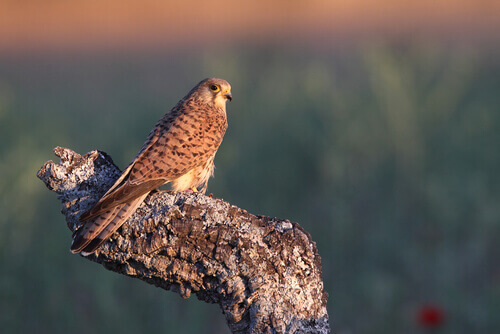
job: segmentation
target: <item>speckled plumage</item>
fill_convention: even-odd
[[[214,166],[213,161],[218,148],[221,143],[227,127],[226,109],[225,107],[227,99],[231,99],[230,85],[224,79],[210,78],[202,81],[197,85],[168,113],[156,124],[140,151],[120,177],[108,191],[95,205],[92,209],[81,215],[80,221],[89,221],[75,233],[70,251],[76,253],[89,254],[93,252],[118,229],[141,204],[149,192],[166,183],[171,182],[173,191],[177,192],[202,187],[201,192],[206,192],[208,180],[213,173]],[[89,220],[95,218],[94,222]]]

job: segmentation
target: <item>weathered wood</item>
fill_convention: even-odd
[[[167,191],[158,191],[149,195],[141,206],[115,234],[98,251],[86,258],[101,264],[109,270],[140,279],[161,288],[174,291],[186,299],[193,293],[202,301],[219,304],[230,328],[233,333],[328,333],[327,294],[323,289],[320,258],[315,244],[308,233],[297,224],[286,220],[253,215],[220,199],[211,198],[202,194],[182,193],[173,194]],[[38,171],[38,177],[52,190],[56,192],[63,205],[62,213],[66,216],[68,227],[73,231],[81,226],[78,217],[98,200],[120,175],[120,171],[105,152],[93,151],[83,156],[65,148],[57,147],[54,151],[61,160],[59,164],[49,161]]]

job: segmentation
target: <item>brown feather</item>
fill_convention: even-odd
[[[202,81],[196,86],[168,113],[155,125],[140,151],[114,184],[91,209],[80,216],[80,221],[86,221],[95,218],[95,222],[90,221],[76,232],[71,250],[77,252],[91,253],[101,245],[135,210],[142,202],[149,192],[167,182],[172,182],[173,191],[184,191],[193,187],[203,186],[202,192],[206,190],[208,179],[213,173],[213,160],[227,127],[225,104],[230,95],[230,86],[225,80],[210,78]],[[211,89],[217,85],[218,90]]]
[[[87,255],[93,252],[98,248],[131,216],[142,203],[148,194],[144,194],[144,195],[137,198],[126,204],[120,206],[120,208],[117,213],[113,216],[109,217],[107,222],[102,230],[87,237],[90,241],[80,249],[83,255]]]
[[[126,204],[123,204],[114,208],[113,208],[108,212],[101,215],[96,218],[95,221],[89,222],[84,225],[79,229],[75,231],[73,241],[70,250],[74,253],[78,253],[88,245],[92,240],[96,236],[108,225],[111,220],[115,218],[117,214]]]
[[[140,183],[136,185],[132,184],[128,181],[111,193],[102,197],[92,209],[86,212],[80,217],[80,221],[85,221],[94,218],[119,205],[127,202],[141,196],[141,195],[146,194],[164,184],[165,184],[165,180],[159,179],[161,180],[153,180]]]

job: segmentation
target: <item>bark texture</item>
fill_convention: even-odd
[[[161,288],[179,293],[184,298],[189,298],[192,293],[205,302],[219,304],[232,333],[328,333],[327,294],[323,289],[320,257],[310,235],[297,224],[286,220],[253,215],[220,199],[211,198],[201,194],[183,193],[173,194],[167,191],[158,191],[149,195],[144,202],[128,220],[98,251],[86,258],[101,264],[109,270],[140,279]],[[49,161],[42,166],[37,175],[49,189],[56,192],[63,205],[62,213],[66,216],[68,227],[73,231],[81,226],[78,217],[98,200],[120,175],[120,171],[105,152],[93,151],[83,156],[65,148],[58,147],[53,151],[61,159],[59,164]]]

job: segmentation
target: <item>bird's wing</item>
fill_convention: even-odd
[[[174,109],[157,123],[140,151],[131,163],[114,184],[91,209],[80,216],[80,221],[85,221],[98,216],[121,204],[126,203],[186,173],[192,169],[202,164],[216,151],[220,143],[204,135],[212,130],[212,122],[202,118],[202,113],[195,110],[189,114]]]
[[[170,126],[175,118],[173,114],[171,117],[165,117],[160,120],[153,129],[139,152],[133,160],[113,185],[100,199],[93,208],[80,216],[80,221],[85,221],[98,216],[116,206],[124,203],[149,192],[167,182],[169,178],[168,173],[164,173],[159,177],[153,177],[150,172],[149,167],[145,160],[151,160],[147,157],[151,155],[150,151],[158,151],[157,147],[163,143],[165,139],[159,139],[169,130]]]

